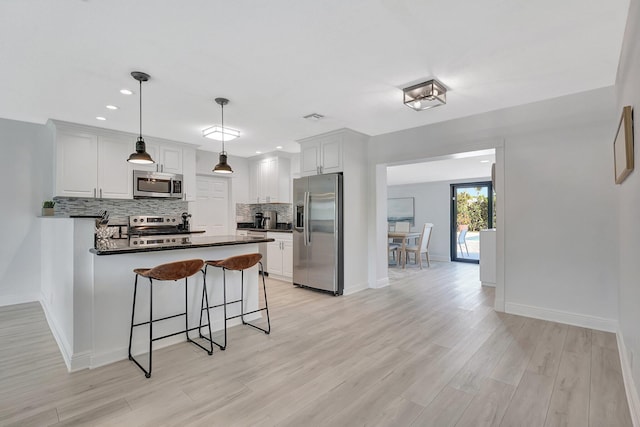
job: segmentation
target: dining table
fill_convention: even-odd
[[[394,231],[388,231],[388,239],[401,239],[401,243],[399,259],[400,264],[403,269],[406,267],[406,253],[405,249],[407,245],[407,241],[410,239],[416,239],[420,237],[421,233],[413,231],[406,232]]]

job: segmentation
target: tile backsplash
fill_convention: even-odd
[[[111,199],[89,199],[75,198],[55,197],[55,213],[65,215],[98,215],[104,210],[108,211],[111,219],[120,218],[126,218],[130,215],[146,215],[150,214],[165,215],[178,215],[188,210],[188,202],[180,200],[148,199],[121,200]]]
[[[292,204],[282,203],[246,204],[242,203],[236,203],[236,222],[239,223],[253,222],[255,213],[269,211],[276,211],[278,215],[278,223],[291,223],[293,215]]]

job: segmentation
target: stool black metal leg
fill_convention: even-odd
[[[226,268],[223,268],[223,297],[224,329],[224,345],[225,346],[221,347],[221,351],[226,349],[227,341],[227,310],[226,287]]]
[[[214,344],[220,348],[221,350],[225,350],[226,344],[226,335],[225,338],[225,346],[213,340],[211,325],[210,308],[214,308],[219,306],[210,306],[208,298],[208,293],[206,287],[206,282],[207,266],[206,264],[203,273],[203,292],[201,301],[201,305],[199,325],[198,330],[200,338],[207,340],[210,344],[210,350],[207,350],[211,356],[213,352],[213,346]],[[202,334],[201,328],[205,326],[202,322],[202,311],[206,310],[207,314],[207,325],[209,334],[208,338]],[[222,304],[226,310],[226,304]]]
[[[150,290],[149,303],[150,307],[149,314],[149,370],[145,374],[146,378],[150,378],[152,369],[152,350],[153,336],[152,329],[153,321],[152,316],[153,296],[153,281],[150,277]]]
[[[134,288],[133,298],[132,311],[131,319],[130,336],[128,350],[128,354],[129,360],[132,360],[131,348],[132,346],[132,339],[134,324],[135,308],[136,302],[137,290],[138,274],[135,275]]]
[[[263,266],[261,262],[259,262],[260,274],[262,276],[264,299],[265,297],[265,307],[249,312],[244,312],[244,294],[241,303],[242,311],[241,315],[243,324],[259,330],[265,332],[266,334],[270,334],[270,320],[268,308],[268,304],[266,292],[266,286],[264,273]],[[265,329],[255,325],[249,322],[244,322],[244,315],[253,313],[266,310],[268,327]],[[259,300],[258,303],[259,306]]]
[[[247,325],[247,321],[246,323],[244,319],[245,308],[244,287],[244,270],[241,270],[241,296],[240,300],[241,304],[241,320],[243,325]]]

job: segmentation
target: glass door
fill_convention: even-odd
[[[480,250],[479,245],[479,230],[493,228],[495,199],[491,181],[484,182],[478,182],[451,184],[451,260],[460,262],[479,263]]]

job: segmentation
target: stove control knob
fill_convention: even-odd
[[[174,218],[173,217],[172,222],[175,222],[177,220]]]
[[[132,221],[134,222],[138,222],[138,219],[136,218]]]
[[[144,222],[144,218],[142,218],[141,217],[140,222]]]
[[[133,244],[136,245],[139,243],[136,241],[134,241]]]

